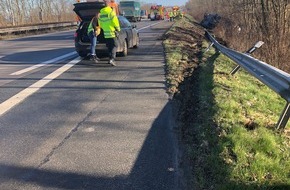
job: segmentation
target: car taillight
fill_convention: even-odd
[[[78,34],[76,33],[75,32],[74,37],[77,38]]]

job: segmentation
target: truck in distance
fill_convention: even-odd
[[[128,20],[133,22],[140,21],[141,21],[141,5],[139,1],[129,0],[123,0],[122,2],[121,0],[119,6],[120,10],[120,14],[127,18]]]

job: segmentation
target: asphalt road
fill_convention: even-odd
[[[141,42],[139,49],[130,49],[128,57],[117,57],[117,67],[112,67],[107,64],[108,58],[104,56],[98,64],[81,59],[74,54],[73,41],[73,31],[55,33],[0,42],[0,56],[0,176],[0,190],[6,190],[19,189],[23,190],[54,189],[141,189],[178,189],[177,145],[173,131],[174,123],[172,116],[172,108],[165,89],[164,58],[161,36],[171,25],[167,22],[156,22],[144,21],[136,24],[140,30]],[[145,27],[152,24],[157,24],[150,27]]]

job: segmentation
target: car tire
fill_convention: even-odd
[[[133,47],[134,49],[135,47],[135,49],[139,47],[140,43],[140,39],[138,34],[136,41],[136,43]]]
[[[87,53],[83,52],[78,52],[78,55],[83,58],[87,56]]]
[[[125,39],[122,46],[123,48],[121,53],[119,54],[124,57],[128,55],[128,49],[127,42]]]

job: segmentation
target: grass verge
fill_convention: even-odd
[[[187,189],[290,189],[290,143],[289,134],[275,131],[274,127],[285,105],[284,100],[260,82],[242,70],[234,76],[228,75],[235,64],[224,56],[216,53],[212,50],[206,53],[202,53],[208,44],[200,35],[201,29],[193,23],[191,18],[187,17],[185,19],[177,21],[173,26],[171,30],[167,32],[164,44],[166,55],[168,92],[174,94],[174,100],[178,108],[178,117],[181,140],[185,150],[181,165],[185,170]],[[285,129],[289,130],[289,123]]]

